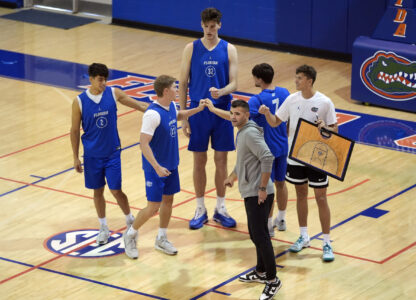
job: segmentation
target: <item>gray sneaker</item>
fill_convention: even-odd
[[[275,227],[280,231],[285,231],[286,229],[286,222],[283,218],[283,220],[278,220],[277,217],[274,221],[274,227]]]
[[[137,241],[138,233],[136,232],[137,233],[133,236],[129,236],[127,233],[128,229],[124,232],[123,237],[125,249],[125,252],[128,257],[133,259],[137,259],[139,255],[136,243],[137,243]]]
[[[156,249],[169,255],[176,255],[178,251],[177,250],[172,244],[172,243],[168,241],[166,237],[162,236],[160,239],[156,238],[155,245],[155,249]]]
[[[275,235],[274,228],[273,224],[270,226],[268,226],[268,230],[269,234],[270,237],[274,237]]]
[[[102,245],[107,243],[110,236],[110,232],[107,225],[103,225],[99,227],[101,228],[100,229],[96,239],[97,244]]]

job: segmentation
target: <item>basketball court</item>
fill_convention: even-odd
[[[138,242],[139,260],[131,260],[125,254],[121,235],[125,229],[124,216],[109,191],[105,191],[108,224],[113,233],[108,245],[97,246],[94,239],[99,229],[91,191],[84,188],[84,177],[74,171],[69,135],[72,101],[88,83],[87,66],[93,62],[105,63],[111,70],[108,85],[117,86],[139,101],[154,100],[153,81],[158,75],[166,74],[178,77],[182,50],[192,38],[94,22],[67,30],[0,18],[0,89],[1,93],[0,194],[0,299],[258,299],[264,285],[238,282],[238,277],[252,269],[256,262],[255,249],[249,237],[243,202],[236,186],[226,190],[227,211],[238,221],[235,229],[224,228],[211,220],[215,205],[214,164],[212,151],[208,151],[206,203],[210,220],[201,230],[188,230],[188,222],[193,216],[196,203],[192,179],[193,154],[187,150],[188,139],[179,131],[181,193],[176,194],[168,236],[180,253],[176,256],[168,256],[155,250],[154,243],[158,226],[158,217],[153,217],[140,229]],[[295,93],[294,75],[297,66],[308,63],[317,69],[316,89],[331,98],[336,107],[340,133],[356,141],[344,182],[330,178],[328,199],[332,215],[331,239],[335,254],[335,262],[323,264],[321,231],[316,204],[311,189],[308,224],[312,246],[295,255],[287,250],[299,235],[294,188],[289,184],[286,232],[276,232],[273,244],[278,267],[277,274],[284,284],[275,299],[414,299],[416,295],[414,276],[416,272],[416,173],[416,119],[414,113],[363,105],[350,99],[351,63],[343,62],[236,45],[239,59],[238,90],[233,97],[248,100],[251,94],[259,92],[252,81],[251,68],[262,61],[271,64],[277,72],[274,83]],[[123,189],[127,195],[134,215],[146,205],[145,188],[139,143],[142,114],[118,105],[118,125],[122,148]],[[237,153],[230,152],[227,170],[233,169]],[[0,8],[0,15],[12,13],[12,9]]]

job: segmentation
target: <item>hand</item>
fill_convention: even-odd
[[[166,177],[170,175],[172,173],[169,170],[159,165],[155,170],[159,177]]]
[[[211,87],[209,90],[211,94],[212,98],[217,99],[222,96],[221,91],[220,93],[221,89],[218,89],[214,87]]]
[[[201,99],[199,102],[198,110],[200,111],[204,110],[205,107],[207,107],[206,100],[207,99]]]
[[[261,114],[265,115],[270,112],[270,111],[269,107],[263,104],[259,107],[258,113],[259,112]]]
[[[81,173],[83,172],[83,167],[82,169],[81,160],[80,162],[79,158],[75,158],[77,159],[74,159],[74,170],[75,168],[76,172]]]
[[[215,108],[212,102],[209,98],[206,98],[201,101],[205,101],[206,107],[208,107],[208,108],[212,113],[214,109],[215,111]]]
[[[224,186],[232,187],[234,182],[230,177],[229,177],[225,179],[224,182]]]
[[[267,195],[267,191],[263,191],[259,190],[258,193],[258,203],[259,205],[263,203],[264,203],[265,199],[266,201]]]
[[[318,129],[321,130],[321,129],[326,127],[326,126],[325,122],[321,119],[317,119],[316,124],[318,125]]]
[[[191,133],[190,125],[189,124],[188,120],[183,120],[182,123],[182,129],[185,136],[189,138]]]

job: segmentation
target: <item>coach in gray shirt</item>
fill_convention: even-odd
[[[254,122],[249,120],[249,107],[246,101],[240,100],[232,101],[230,113],[232,125],[238,128],[237,139],[236,137],[237,159],[236,165],[233,171],[225,181],[224,185],[232,187],[235,180],[238,179],[239,190],[244,200],[250,237],[255,245],[257,254],[257,262],[256,269],[239,277],[239,280],[245,282],[258,282],[266,284],[260,299],[271,299],[281,287],[281,282],[276,275],[276,264],[273,249],[268,230],[268,217],[274,197],[274,187],[270,179],[271,170],[274,157],[264,140],[263,129]]]

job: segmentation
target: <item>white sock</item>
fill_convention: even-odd
[[[131,237],[135,236],[138,231],[133,228],[133,226],[132,226],[128,229],[127,234],[130,238]]]
[[[323,245],[324,245],[326,244],[331,245],[330,236],[329,234],[323,234]]]
[[[197,208],[199,207],[205,210],[206,210],[205,207],[204,201],[204,197],[198,197],[196,198],[197,204]]]
[[[278,214],[276,218],[278,221],[285,220],[285,218],[286,210],[278,210]]]
[[[98,218],[99,222],[101,226],[107,226],[107,222],[106,217],[102,218]]]
[[[134,221],[134,216],[130,213],[126,215],[125,214],[126,220],[126,224],[132,224]]]
[[[158,235],[157,234],[157,239],[160,239],[162,237],[167,237],[167,228],[159,228]]]
[[[217,203],[216,205],[217,211],[221,211],[225,209],[225,197],[219,197],[217,194]]]
[[[272,227],[273,225],[273,217],[269,217],[268,220],[268,227]]]
[[[307,227],[300,227],[300,233],[301,235],[304,239],[309,240],[309,236],[307,231]]]

